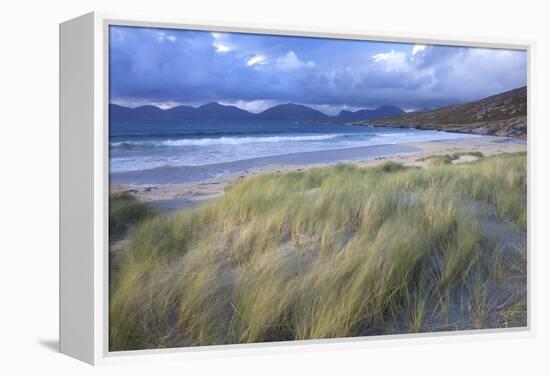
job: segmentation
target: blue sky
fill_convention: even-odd
[[[110,102],[133,107],[150,103],[165,108],[183,104],[195,106],[214,101],[235,105],[253,112],[258,112],[276,104],[292,102],[308,105],[333,115],[343,109],[374,108],[388,103],[408,110],[437,107],[477,99],[525,85],[527,78],[527,54],[523,51],[393,43],[246,34],[117,26],[110,26]]]

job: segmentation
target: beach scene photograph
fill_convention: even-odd
[[[528,53],[524,50],[427,44],[110,25],[109,30],[109,127],[109,351],[118,351],[481,330],[525,328],[528,324],[527,243],[528,196],[527,191],[527,91]]]

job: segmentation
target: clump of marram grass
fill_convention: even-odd
[[[379,170],[385,172],[394,172],[399,171],[405,169],[405,167],[401,164],[392,161],[388,161],[379,166],[378,167]]]
[[[486,157],[472,164],[438,166],[425,169],[413,169],[394,164],[362,169],[349,165],[277,175],[264,175],[236,183],[220,198],[201,207],[169,217],[159,217],[142,223],[133,233],[110,295],[110,349],[115,350],[339,337],[446,330],[522,326],[526,325],[526,265],[525,261],[526,229],[526,154]]]
[[[430,166],[438,166],[450,164],[464,156],[470,156],[479,159],[484,157],[483,153],[479,151],[461,151],[463,152],[458,152],[450,154],[436,155],[432,155],[420,158],[416,161],[422,162],[420,161],[430,161]]]
[[[463,151],[461,152],[452,153],[451,156],[453,160],[454,160],[458,159],[463,156],[470,156],[478,158],[483,158],[484,156],[484,154],[480,151]]]
[[[129,228],[154,215],[154,211],[151,207],[135,198],[134,196],[124,191],[123,193],[111,194],[109,198],[109,231],[112,236],[117,237],[126,232]]]

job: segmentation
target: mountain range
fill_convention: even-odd
[[[354,123],[360,125],[402,127],[424,129],[433,129],[445,131],[526,138],[527,132],[527,87],[521,87],[512,90],[478,100],[456,105],[447,106],[433,110],[411,112],[393,117],[385,117],[384,119],[362,120]]]
[[[115,104],[109,104],[110,120],[119,122],[139,120],[241,120],[254,119],[288,121],[329,122],[347,122],[361,120],[369,120],[404,114],[403,110],[395,106],[387,105],[381,106],[373,110],[341,111],[338,115],[332,116],[304,105],[290,103],[273,106],[258,114],[252,113],[234,106],[227,106],[213,102],[197,107],[183,105],[164,110],[155,106],[147,105],[134,108],[126,107]]]
[[[372,110],[342,111],[337,115],[331,116],[307,106],[293,103],[277,105],[255,114],[234,106],[228,106],[213,102],[198,107],[186,106],[177,106],[166,110],[150,105],[131,108],[110,103],[110,120],[120,122],[139,120],[244,120],[250,119],[313,122],[326,123],[331,122],[373,126],[385,126],[434,130],[525,138],[527,134],[527,87],[522,87],[475,101],[448,106],[432,110],[426,109],[407,113],[395,106],[385,105]]]

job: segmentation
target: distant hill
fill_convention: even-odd
[[[251,113],[235,106],[228,106],[213,102],[198,107],[180,106],[165,110],[151,105],[130,108],[110,103],[110,120],[124,122],[138,120],[159,120],[163,119],[182,120],[242,120],[251,119],[316,122],[325,123],[334,122],[351,123],[360,125],[385,126],[440,130],[488,135],[519,137],[527,137],[527,88],[523,87],[479,100],[432,110],[426,109],[414,112],[406,113],[397,106],[385,105],[372,110],[342,111],[337,116],[330,116],[308,106],[290,103],[274,106],[258,114]]]
[[[351,121],[368,120],[400,115],[406,113],[398,107],[389,105],[384,105],[372,110],[359,110],[354,112],[350,111],[342,110],[336,118],[337,120],[347,122]]]
[[[177,120],[180,119],[188,119],[194,117],[194,114],[196,110],[195,107],[182,105],[183,106],[178,106],[168,109],[164,111],[163,116],[164,118]]]
[[[335,116],[330,116],[307,106],[289,103],[274,106],[258,114],[251,113],[235,106],[227,106],[212,102],[198,107],[186,106],[179,106],[164,110],[150,105],[131,108],[110,103],[110,117],[111,121],[125,122],[139,120],[160,120],[164,119],[173,120],[239,120],[254,119],[288,121],[323,122],[345,122],[374,119],[405,113],[399,108],[394,106],[386,105],[373,110],[343,111]]]
[[[111,119],[139,120],[153,120],[163,116],[164,114],[163,110],[157,107],[149,105],[132,108],[125,107],[114,104],[110,104],[109,108],[110,114]]]
[[[289,103],[289,104],[276,105],[256,115],[256,117],[260,119],[293,121],[328,121],[331,117],[319,111],[306,106]]]
[[[434,129],[446,131],[525,138],[527,134],[527,87],[522,87],[479,100],[457,105],[449,106],[433,110],[412,112],[399,116],[367,121],[360,121],[355,124],[379,126],[407,127],[422,129]]]
[[[247,111],[241,109],[235,106],[227,106],[214,102],[212,102],[196,108],[194,114],[197,119],[229,120],[246,119],[250,118],[255,115]]]
[[[109,104],[109,117],[117,119],[130,117],[131,114],[133,109],[115,104]]]

